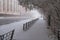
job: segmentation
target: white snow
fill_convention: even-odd
[[[42,19],[40,19],[27,31],[23,31],[23,24],[29,21],[27,20],[25,20],[13,23],[5,25],[0,26],[0,35],[1,35],[13,29],[15,29],[14,39],[19,40],[49,40],[47,33],[46,27],[47,27],[46,21]],[[30,19],[29,20],[30,22]]]

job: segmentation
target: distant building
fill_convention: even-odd
[[[12,14],[19,15],[20,13],[20,5],[18,5],[18,1],[16,0],[0,0],[0,14]]]

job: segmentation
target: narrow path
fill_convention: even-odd
[[[27,31],[21,31],[19,30],[16,37],[16,40],[49,40],[46,27],[47,27],[46,21],[42,19],[40,19]]]

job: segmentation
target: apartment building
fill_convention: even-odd
[[[19,15],[20,13],[20,5],[18,5],[18,1],[16,0],[0,0],[0,14],[12,14]]]

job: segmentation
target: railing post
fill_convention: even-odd
[[[14,39],[13,38],[13,35],[15,30],[12,31],[11,39],[10,40]]]

